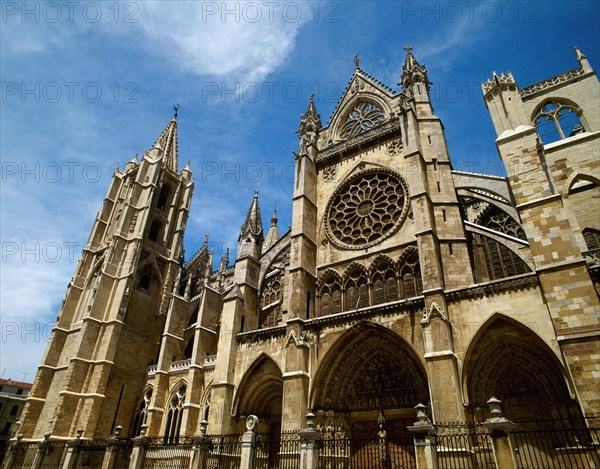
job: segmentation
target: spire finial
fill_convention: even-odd
[[[180,105],[178,104],[174,104],[173,106],[174,114],[174,118],[177,118],[178,114],[178,109],[179,111]]]
[[[412,46],[408,45],[404,46],[403,48],[407,53],[411,53],[413,48]]]
[[[355,70],[361,69],[360,68],[360,61],[359,56],[357,53],[354,57],[354,62]]]

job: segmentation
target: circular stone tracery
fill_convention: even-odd
[[[401,176],[390,170],[378,169],[368,169],[357,174],[352,177],[336,190],[329,202],[326,211],[325,229],[330,240],[339,247],[347,249],[362,249],[373,245],[389,237],[398,227],[406,215],[408,204],[408,192],[405,184]]]

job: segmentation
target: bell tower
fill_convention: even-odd
[[[94,221],[92,229],[69,285],[22,417],[20,432],[27,438],[39,439],[47,431],[58,437],[73,437],[78,428],[82,428],[84,438],[104,438],[119,424],[127,433],[137,397],[141,391],[147,366],[154,362],[174,282],[180,269],[184,233],[194,185],[189,165],[178,172],[177,117],[177,112],[152,146],[138,161],[137,154],[122,171],[116,169],[103,203]]]

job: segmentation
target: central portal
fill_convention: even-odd
[[[321,457],[326,461],[325,467],[373,468],[387,469],[415,467],[413,439],[407,428],[415,422],[415,405],[429,402],[426,376],[423,368],[412,348],[394,332],[375,324],[362,322],[346,332],[329,351],[318,371],[313,390],[312,399],[317,428],[323,433],[323,445]]]

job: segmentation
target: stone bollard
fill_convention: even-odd
[[[309,412],[306,417],[307,421],[307,428],[303,429],[298,432],[301,441],[300,452],[300,469],[317,469],[319,466],[319,450],[321,439],[321,433],[314,428],[314,414]]]
[[[81,443],[81,438],[83,433],[83,429],[77,429],[76,434],[76,438],[67,441],[67,453],[63,462],[62,469],[73,469],[76,465],[79,454],[79,447]]]
[[[149,439],[145,436],[148,426],[145,424],[141,426],[140,435],[132,439],[133,447],[129,465],[129,469],[140,469],[142,468],[145,456],[145,445]]]
[[[258,417],[251,415],[246,419],[246,425],[247,431],[242,436],[241,458],[240,465],[240,469],[253,469],[256,446],[256,431],[258,424]]]
[[[501,409],[501,401],[492,396],[487,402],[491,412],[492,417],[486,420],[483,424],[491,438],[494,458],[496,467],[510,469],[517,469],[517,465],[515,460],[512,446],[509,435],[510,430],[514,427],[514,423],[503,417]]]
[[[113,469],[120,451],[124,443],[120,440],[120,435],[122,431],[122,426],[117,426],[113,435],[107,441],[107,445],[101,469]]]
[[[417,409],[417,420],[413,426],[407,427],[409,431],[413,433],[416,464],[417,469],[437,469],[437,455],[435,446],[432,442],[432,438],[435,434],[434,428],[426,413],[426,406],[420,403],[414,408]]]
[[[210,438],[206,436],[206,432],[208,423],[205,419],[200,424],[200,434],[191,437],[193,446],[192,455],[190,462],[189,469],[206,469],[206,461],[211,442]]]

